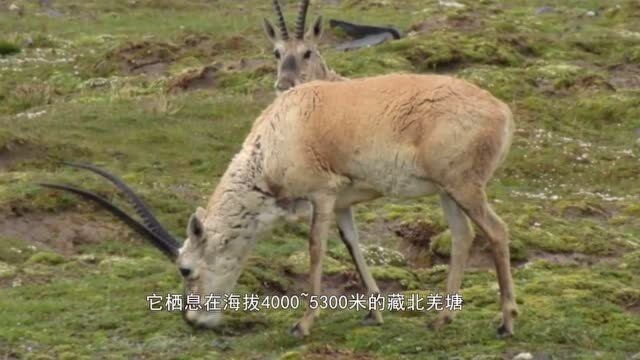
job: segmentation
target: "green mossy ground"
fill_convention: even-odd
[[[495,336],[499,308],[496,276],[490,267],[469,268],[463,283],[464,309],[450,326],[438,333],[426,328],[435,312],[384,312],[385,324],[379,328],[359,325],[364,313],[351,310],[324,311],[310,337],[302,341],[287,335],[302,310],[229,314],[226,327],[220,332],[192,330],[177,313],[147,311],[146,295],[181,292],[179,273],[161,254],[119,227],[91,242],[84,236],[61,239],[73,248],[62,252],[58,236],[28,222],[52,218],[63,228],[76,229],[79,225],[65,216],[78,216],[97,226],[117,221],[72,196],[42,190],[34,182],[55,181],[81,184],[120,202],[113,188],[92,176],[60,165],[63,160],[87,161],[106,167],[135,187],[174,234],[182,234],[192,209],[203,205],[259,112],[272,101],[274,64],[260,24],[263,16],[272,17],[269,1],[140,0],[134,1],[52,1],[61,16],[51,16],[34,1],[15,1],[24,15],[2,10],[0,45],[0,358],[49,359],[100,358],[346,359],[510,358],[523,351],[545,358],[626,359],[640,352],[640,160],[640,6],[637,1],[570,0],[537,14],[548,2],[533,0],[463,2],[464,9],[442,7],[436,0],[344,1],[339,6],[314,2],[310,12],[365,23],[399,25],[408,37],[358,52],[338,53],[325,43],[322,48],[327,62],[342,75],[354,77],[396,72],[444,73],[461,77],[484,87],[512,106],[518,126],[510,155],[488,190],[492,204],[510,227],[513,270],[521,313],[514,338],[502,341]],[[402,257],[403,244],[397,228],[423,222],[411,236],[423,242],[420,254],[446,261],[451,241],[436,198],[410,200],[386,199],[357,207],[357,217],[371,270],[383,288],[408,294],[444,291],[447,265],[417,268]],[[307,224],[283,223],[257,245],[236,291],[263,294],[292,294],[305,286]],[[334,232],[325,269],[328,289],[343,291],[342,281],[357,279],[348,255]],[[176,83],[209,65],[217,69],[209,89],[173,92]],[[293,16],[295,5],[288,0],[287,13]],[[20,220],[32,225],[14,231]]]

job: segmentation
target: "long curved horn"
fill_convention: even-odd
[[[43,186],[60,190],[64,190],[75,194],[97,203],[124,221],[140,234],[150,239],[154,245],[171,257],[176,257],[180,246],[176,238],[171,235],[159,222],[145,203],[133,190],[120,179],[114,175],[102,169],[90,164],[70,163],[65,161],[65,165],[88,170],[97,174],[107,179],[123,192],[127,200],[133,207],[135,211],[142,219],[142,224],[135,220],[124,211],[116,206],[112,203],[96,194],[77,188],[66,185],[50,184],[40,184]]]
[[[127,199],[133,207],[135,211],[142,219],[145,226],[153,232],[175,247],[181,247],[177,241],[159,222],[153,214],[150,209],[138,195],[127,185],[120,179],[114,175],[109,173],[104,170],[90,164],[64,162],[64,164],[69,166],[88,170],[97,174],[105,178],[114,184],[119,189],[123,192]]]
[[[284,17],[279,3],[278,0],[273,0],[273,6],[275,11],[278,18],[278,26],[280,30],[281,34],[283,40],[288,40],[289,38],[288,32]]]
[[[94,202],[98,204],[123,221],[139,234],[147,238],[159,249],[173,261],[178,255],[178,248],[169,243],[145,226],[134,219],[121,209],[109,201],[94,193],[70,186],[57,184],[45,183],[39,183],[38,185],[49,188],[67,191]]]
[[[309,0],[302,0],[300,4],[298,17],[296,21],[296,31],[295,35],[297,39],[303,39],[305,30],[305,24],[307,12],[309,4]]]

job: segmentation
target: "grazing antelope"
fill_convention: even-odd
[[[185,292],[199,295],[228,293],[232,291],[248,256],[261,235],[298,200],[309,201],[312,205],[312,218],[309,239],[310,261],[310,295],[320,295],[322,267],[331,220],[335,216],[340,234],[369,293],[379,292],[358,244],[358,237],[351,208],[355,204],[383,196],[410,197],[438,194],[452,234],[452,253],[446,291],[454,294],[460,289],[465,263],[474,237],[470,219],[485,233],[491,245],[500,289],[503,321],[498,330],[501,336],[512,335],[517,311],[513,282],[511,277],[507,227],[489,206],[485,192],[486,185],[507,154],[515,127],[508,106],[487,92],[463,80],[445,76],[393,74],[341,82],[316,81],[296,87],[278,97],[256,120],[241,149],[232,160],[205,208],[198,208],[189,221],[186,241],[181,245],[158,223],[145,206],[126,185],[102,170],[86,165],[78,165],[107,177],[126,192],[144,221],[141,225],[106,200],[86,191],[65,185],[43,184],[50,187],[69,191],[99,203],[151,240],[174,260],[184,278]],[[222,312],[185,311],[185,320],[194,326],[216,327],[222,319]],[[293,334],[301,336],[308,334],[318,310],[309,308],[293,328]],[[433,324],[436,329],[454,319],[452,312],[442,312]],[[374,323],[382,323],[381,313],[372,310],[365,320]]]
[[[346,80],[328,67],[318,50],[318,43],[323,32],[322,17],[318,16],[309,30],[305,35],[305,25],[309,0],[304,0],[300,2],[299,12],[297,17],[294,37],[290,38],[282,11],[278,0],[273,0],[273,4],[278,20],[279,33],[265,17],[263,26],[266,34],[274,46],[274,55],[277,60],[277,79],[275,83],[275,89],[278,94],[300,84],[315,80],[339,81]]]

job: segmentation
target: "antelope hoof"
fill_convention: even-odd
[[[442,315],[440,316],[439,316],[429,324],[429,328],[430,328],[435,331],[439,331],[440,330],[453,321],[453,318],[449,315]]]
[[[362,323],[363,325],[370,326],[378,326],[383,324],[384,322],[381,313],[378,311],[370,310],[368,314],[363,318]]]
[[[508,329],[504,324],[497,328],[497,334],[499,338],[509,338],[513,336],[514,334],[513,330],[511,329],[512,330]]]
[[[303,338],[309,335],[309,331],[304,329],[303,328],[300,323],[301,322],[298,322],[291,328],[290,333],[293,336],[297,338]]]

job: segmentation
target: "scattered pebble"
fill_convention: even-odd
[[[540,15],[542,14],[554,12],[554,8],[549,6],[543,6],[545,7],[541,7],[537,9],[536,9],[535,13],[536,15]]]
[[[583,163],[585,163],[589,162],[588,156],[589,157],[587,153],[584,153],[580,155],[576,158],[576,161]]]
[[[586,14],[587,16],[592,17],[598,16],[597,15],[597,11],[589,10],[591,11],[587,11]]]
[[[513,360],[529,360],[533,359],[533,355],[531,353],[527,352],[522,352],[513,357]]]
[[[465,8],[465,5],[460,3],[456,1],[444,0],[439,0],[439,5],[447,7],[456,8],[460,9]]]
[[[222,351],[226,351],[230,349],[231,349],[230,343],[227,340],[223,339],[217,339],[212,342],[212,346],[217,349]]]
[[[21,117],[25,117],[30,120],[41,116],[45,114],[46,112],[46,110],[40,110],[42,111],[32,112],[23,112],[16,115],[16,117],[20,118]]]

